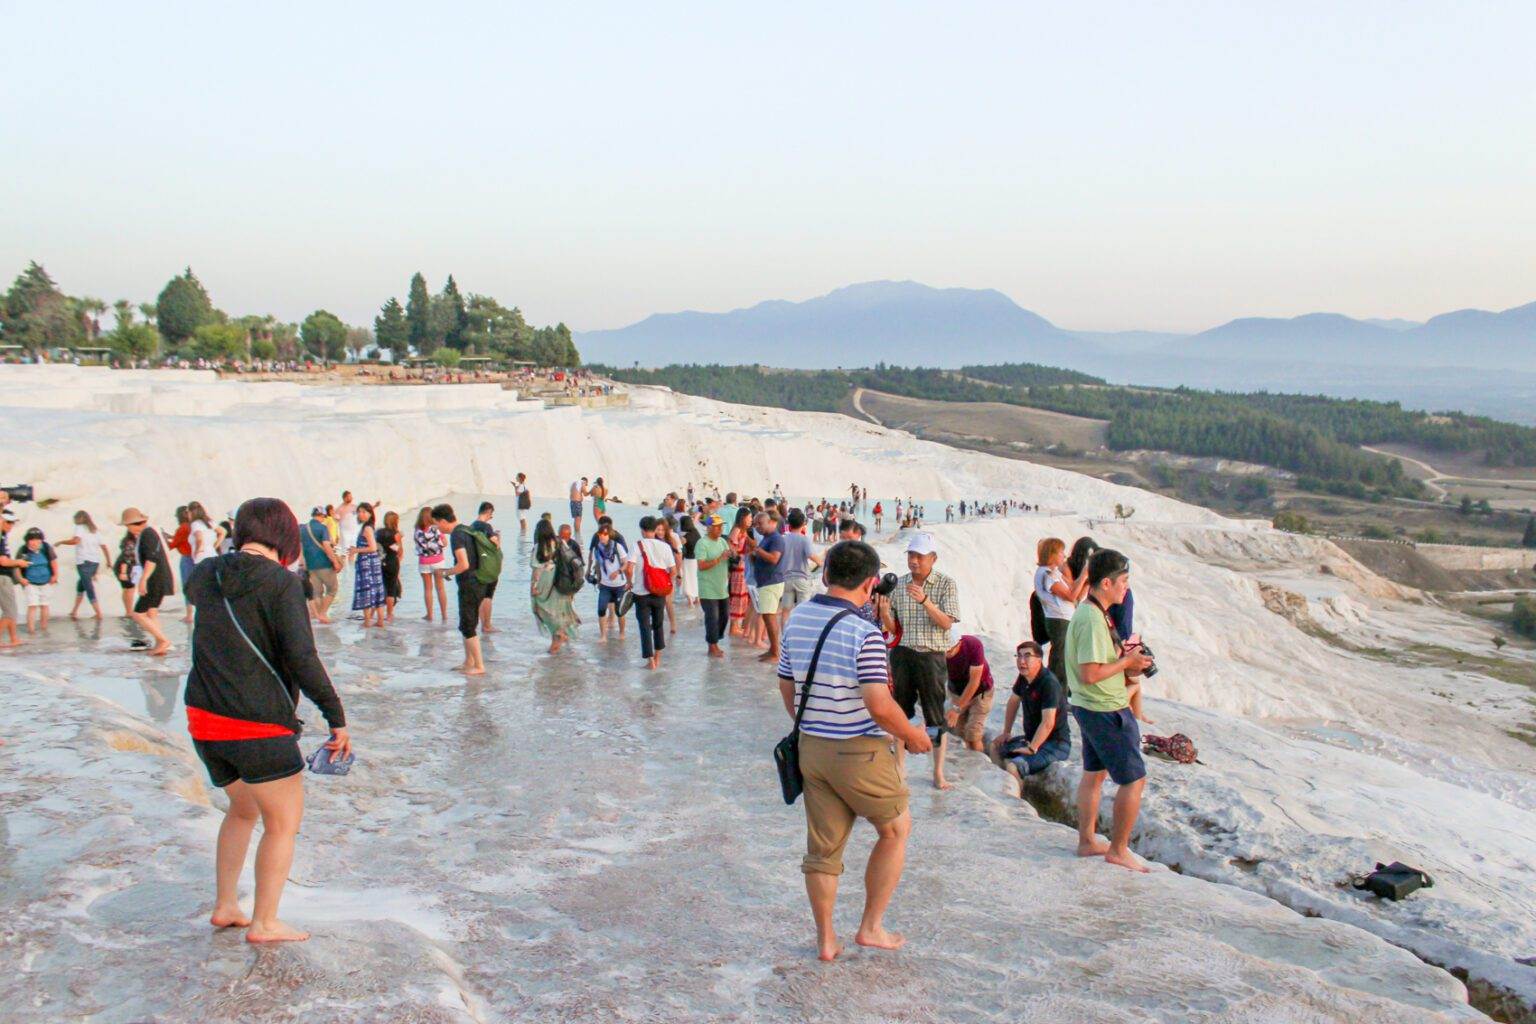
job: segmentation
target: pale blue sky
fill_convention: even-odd
[[[858,280],[905,277],[940,286],[994,287],[1061,325],[1082,329],[1200,329],[1239,315],[1291,315],[1315,310],[1417,318],[1466,305],[1500,309],[1536,299],[1536,4],[1107,3],[1072,12],[1031,4],[463,4],[42,4],[5,1],[0,209],[0,272],[8,278],[36,257],[71,291],[150,300],[169,275],[190,262],[225,310],[300,317],[319,305],[362,323],[417,270],[521,305],[536,322],[564,319],[577,330],[621,325],[655,311],[731,308],[769,298],[803,299]]]

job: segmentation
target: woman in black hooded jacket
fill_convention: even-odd
[[[246,501],[236,513],[233,552],[199,563],[186,581],[186,594],[199,608],[192,639],[192,662],[185,693],[189,732],[214,785],[225,790],[230,803],[219,831],[216,860],[217,897],[210,921],[216,927],[247,927],[248,942],[301,941],[309,936],[277,919],[277,907],[291,864],[303,806],[302,773],[305,763],[297,743],[302,726],[297,714],[299,694],[307,696],[320,710],[331,730],[326,747],[342,757],[351,752],[342,705],[317,654],[300,579],[284,567],[300,557],[299,525],[287,504],[275,498],[259,498]],[[241,912],[236,889],[257,817],[264,825],[255,860],[255,906],[249,918]]]

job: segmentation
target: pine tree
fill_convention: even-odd
[[[193,337],[198,328],[215,320],[212,304],[205,289],[188,267],[183,275],[172,278],[160,293],[156,303],[157,327],[171,348],[183,344]]]
[[[397,360],[404,357],[409,340],[410,328],[403,308],[396,298],[392,297],[383,306],[380,315],[376,317],[374,323],[376,344],[381,348],[389,349]]]
[[[465,347],[465,337],[468,320],[465,302],[451,273],[447,279],[442,294],[451,313],[443,338],[444,343],[453,348],[461,350]]]
[[[69,298],[59,289],[43,267],[34,261],[17,277],[0,306],[0,334],[7,343],[20,345],[32,351],[77,344],[84,340],[85,332],[83,321]]]
[[[408,324],[408,342],[422,355],[429,354],[432,346],[429,340],[430,330],[431,298],[423,275],[418,271],[411,279],[406,307],[406,317]]]

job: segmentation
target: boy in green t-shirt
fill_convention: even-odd
[[[1136,648],[1123,649],[1115,643],[1106,610],[1121,602],[1129,588],[1129,560],[1110,548],[1095,552],[1088,565],[1089,598],[1078,607],[1068,627],[1064,650],[1070,703],[1083,743],[1083,773],[1077,793],[1078,813],[1078,856],[1104,856],[1107,861],[1142,873],[1148,870],[1128,848],[1129,838],[1138,813],[1147,771],[1141,755],[1139,727],[1129,707],[1126,674],[1138,675],[1153,663]],[[1100,793],[1106,773],[1119,787],[1114,801],[1110,842],[1106,844],[1097,834]]]

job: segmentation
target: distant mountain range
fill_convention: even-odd
[[[1103,373],[1107,363],[1218,362],[1240,381],[1244,365],[1285,363],[1364,368],[1454,367],[1536,373],[1536,302],[1500,312],[1462,310],[1439,315],[1423,323],[1398,319],[1356,319],[1333,313],[1313,313],[1291,318],[1241,318],[1190,336],[1150,331],[1076,332],[1060,328],[993,289],[937,289],[914,282],[882,281],[851,285],[803,302],[775,300],[723,313],[687,312],[656,314],[625,328],[585,332],[576,337],[584,360],[618,365],[710,362],[816,368],[867,366],[879,363],[952,367],[975,363],[1035,362]]]
[[[580,333],[577,340],[584,361],[626,366],[689,362],[766,365],[806,369],[867,366],[879,363],[952,367],[980,362],[1039,362],[1059,364],[1063,347],[1083,344],[1083,340],[1022,308],[997,290],[937,289],[913,282],[884,281],[852,285],[803,302],[774,300],[724,313],[682,312],[653,315],[629,327]]]

